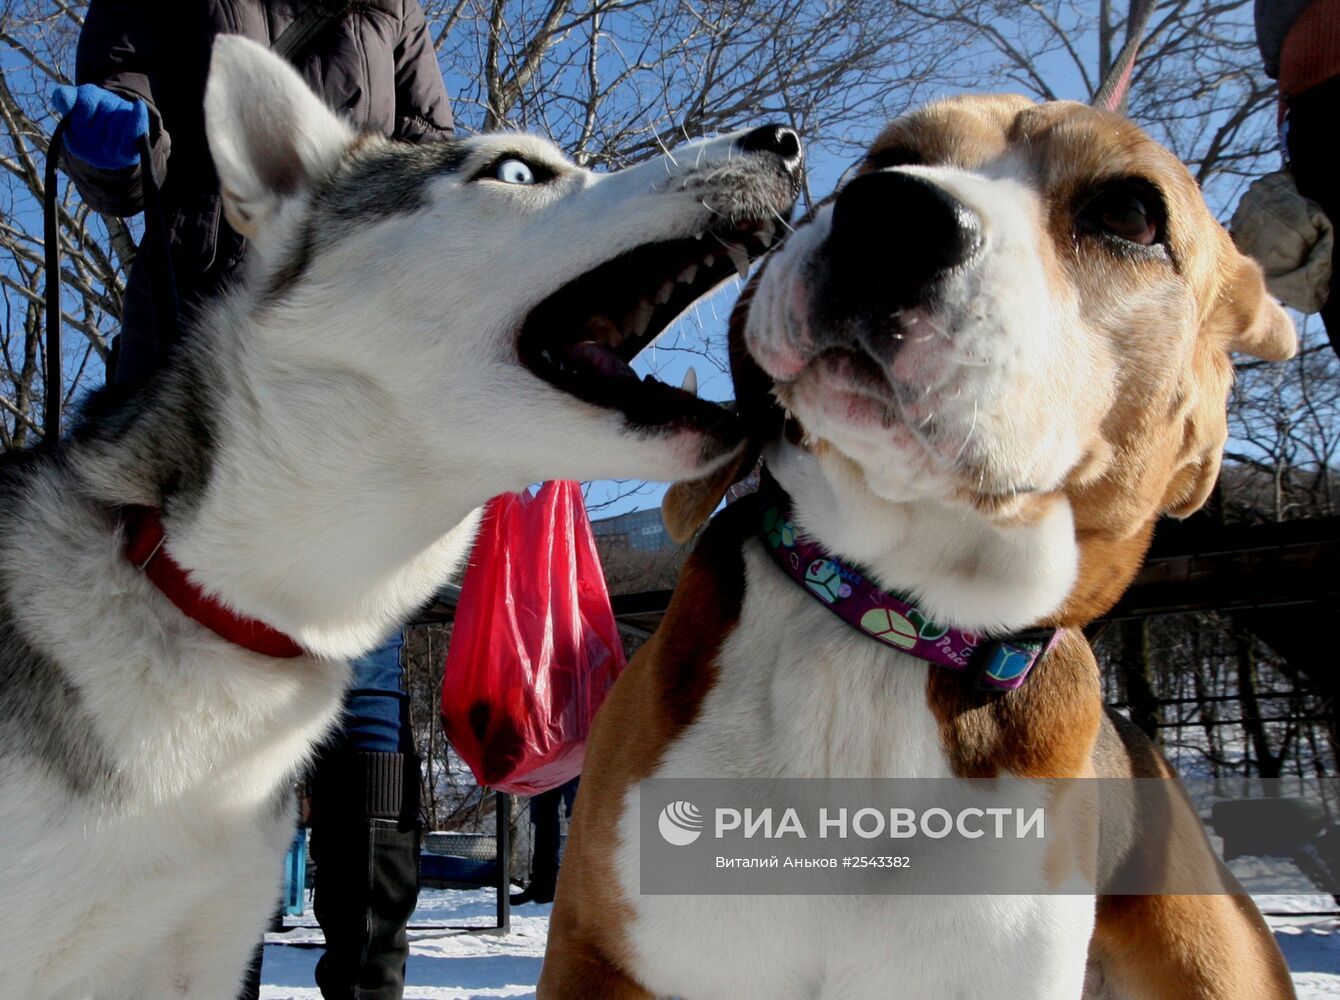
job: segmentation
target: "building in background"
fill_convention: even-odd
[[[675,547],[664,526],[660,507],[647,510],[634,511],[592,522],[592,531],[601,550],[607,550],[627,548],[642,551],[657,551]]]

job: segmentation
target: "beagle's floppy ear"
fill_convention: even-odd
[[[1230,367],[1221,356],[1216,360],[1206,355],[1199,366],[1194,404],[1184,421],[1182,453],[1164,492],[1161,512],[1181,519],[1199,510],[1210,496],[1217,481],[1228,433],[1225,410],[1232,379]],[[1260,266],[1250,258],[1233,251],[1228,274],[1215,307],[1208,320],[1208,332],[1213,339],[1199,346],[1213,355],[1224,348],[1270,361],[1287,360],[1298,351],[1298,338],[1293,322],[1268,292]]]
[[[712,515],[732,485],[747,476],[757,462],[760,448],[755,442],[749,442],[738,457],[708,476],[695,480],[685,480],[674,483],[666,493],[662,508],[663,521],[672,540],[681,544],[690,540],[698,530]]]
[[[1164,493],[1160,513],[1180,520],[1196,512],[1207,502],[1218,480],[1221,465],[1223,448],[1227,438],[1226,422],[1220,415],[1216,426],[1196,428],[1195,417],[1188,419],[1187,435],[1201,438],[1196,446],[1188,450],[1174,470]],[[1207,414],[1212,423],[1215,415]]]
[[[1248,354],[1267,361],[1286,361],[1298,352],[1298,338],[1294,324],[1284,310],[1268,292],[1261,267],[1249,257],[1238,255],[1235,271],[1225,285],[1222,310],[1229,325],[1228,350]]]
[[[677,543],[687,542],[710,517],[733,484],[746,477],[754,468],[765,444],[781,433],[785,414],[772,396],[772,380],[751,358],[744,343],[744,332],[750,305],[764,268],[760,267],[754,273],[743,289],[731,314],[728,343],[731,373],[736,395],[736,411],[745,428],[746,444],[737,458],[706,477],[672,484],[665,497],[662,512],[667,531]]]

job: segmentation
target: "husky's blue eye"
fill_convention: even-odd
[[[470,182],[491,181],[512,185],[525,186],[541,185],[552,181],[556,175],[555,169],[540,161],[534,161],[524,158],[524,154],[502,153],[495,159],[482,165],[469,179]]]
[[[508,158],[499,162],[494,169],[494,178],[508,184],[529,185],[536,183],[536,178],[533,170],[526,162],[515,158]]]

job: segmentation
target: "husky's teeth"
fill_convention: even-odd
[[[553,359],[548,349],[541,350],[541,358],[545,361],[549,363],[553,363]]]
[[[625,331],[629,336],[641,336],[646,330],[650,323],[651,318],[655,310],[655,305],[647,300],[641,299],[637,308],[628,321]]]
[[[678,275],[676,280],[681,283],[689,284],[693,282],[696,276],[698,269],[698,264],[691,264]]]
[[[700,231],[695,233],[693,238],[699,241],[703,239],[705,235],[705,231]]]
[[[774,239],[773,233],[771,229],[761,230],[755,234],[757,240],[765,250],[770,247]]]
[[[716,261],[716,255],[708,253],[710,254],[705,255],[702,261],[702,266],[710,269]]]
[[[737,245],[731,245],[726,248],[728,254],[741,278],[747,278],[750,264],[747,253],[743,248]]]
[[[695,369],[691,365],[686,371],[681,384],[681,389],[690,394],[696,396],[697,394],[698,383]]]
[[[655,299],[655,304],[662,305],[668,302],[674,290],[675,285],[675,281],[672,279],[664,282],[656,294]]]

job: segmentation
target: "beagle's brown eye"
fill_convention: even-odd
[[[1151,211],[1138,194],[1128,194],[1118,198],[1106,198],[1099,210],[1098,221],[1105,230],[1132,243],[1148,246],[1157,241],[1157,227],[1151,216]]]
[[[1100,232],[1126,242],[1142,246],[1153,246],[1164,239],[1164,214],[1161,200],[1156,192],[1144,182],[1131,180],[1118,182],[1108,186],[1091,199],[1079,215],[1079,221]]]

